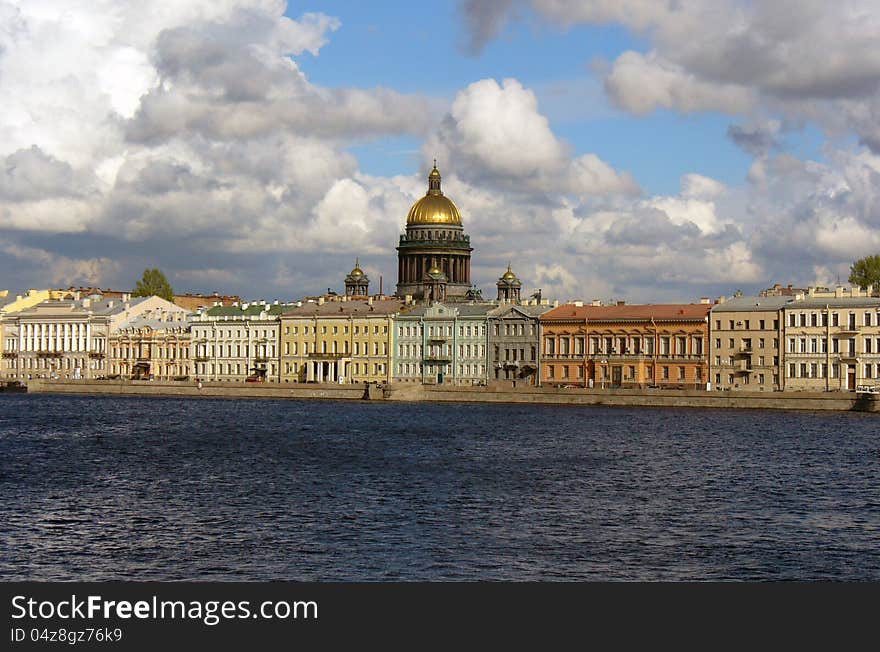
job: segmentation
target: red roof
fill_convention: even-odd
[[[712,304],[644,304],[601,306],[577,306],[573,304],[565,304],[545,313],[540,317],[541,321],[569,321],[573,320],[584,321],[590,321],[661,320],[665,321],[688,320],[702,320],[706,318],[712,308]]]

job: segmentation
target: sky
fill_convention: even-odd
[[[880,4],[866,0],[506,0],[421,3],[327,0],[317,3],[270,0],[0,0],[0,290],[83,285],[130,289],[145,268],[163,269],[175,290],[288,300],[341,287],[357,257],[372,280],[371,290],[394,290],[397,243],[410,205],[426,191],[426,175],[436,157],[445,193],[457,203],[473,246],[472,277],[488,297],[510,260],[526,291],[561,300],[688,301],[791,283],[800,286],[845,283],[853,260],[880,251]]]

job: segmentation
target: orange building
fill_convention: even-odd
[[[653,387],[704,388],[708,379],[709,303],[628,305],[620,302],[611,306],[572,304],[562,305],[541,315],[542,349],[541,379],[544,385],[568,385],[586,387]]]

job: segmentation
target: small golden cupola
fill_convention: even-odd
[[[499,279],[496,284],[498,291],[497,300],[507,302],[518,302],[521,298],[521,282],[511,268],[511,264],[509,262],[507,270]]]
[[[361,269],[359,265],[359,259],[356,259],[356,263],[354,268],[345,278],[345,290],[347,296],[369,296],[369,279],[365,273]]]

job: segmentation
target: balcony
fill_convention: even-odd
[[[94,359],[103,359],[106,357],[105,353],[101,352],[90,352],[88,356],[89,358]]]
[[[36,354],[37,358],[61,358],[63,355],[63,353],[59,351],[38,351]]]
[[[201,355],[197,355],[192,359],[196,362],[206,362],[210,360],[211,359],[207,356]]]
[[[438,354],[434,355],[427,355],[423,357],[423,362],[427,363],[431,363],[446,364],[451,362],[451,355],[443,354]]]
[[[860,329],[857,325],[853,324],[848,324],[850,325],[841,326],[835,330],[832,334],[832,336],[856,335],[860,333]]]
[[[426,340],[430,343],[434,343],[441,344],[446,342],[448,337],[444,336],[431,336]]]
[[[18,353],[13,351],[8,351],[10,352],[3,352],[2,357],[8,359],[16,358],[18,357]]]
[[[737,350],[733,355],[737,357],[745,355],[751,355],[753,352],[753,347],[749,346],[747,347],[743,347]]]
[[[349,356],[349,354],[341,353],[319,353],[313,352],[308,354],[307,358],[311,359],[327,361],[336,361]],[[268,358],[257,358],[256,361],[262,360],[267,363]]]

